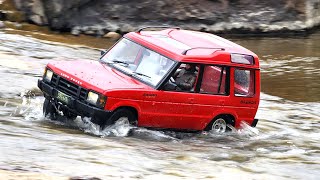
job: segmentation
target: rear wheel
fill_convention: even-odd
[[[48,117],[53,120],[57,120],[59,115],[59,114],[56,109],[52,103],[49,99],[45,99],[44,103],[43,104],[43,113],[45,117]]]
[[[229,126],[234,126],[234,124],[232,120],[233,119],[231,119],[226,116],[220,116],[216,118],[206,127],[205,131],[210,131],[218,133],[223,133],[229,131],[231,131],[231,127],[230,129]]]

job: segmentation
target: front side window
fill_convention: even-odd
[[[219,94],[226,94],[226,80],[227,68],[218,66],[206,65],[204,69],[203,76],[200,88],[200,93]]]
[[[254,70],[236,69],[235,68],[234,75],[234,92],[236,96],[241,96],[252,97],[254,94],[254,85],[255,81]]]
[[[174,61],[161,55],[138,44],[129,40],[124,38],[120,41],[109,51],[101,58],[101,61],[111,65],[115,68],[120,70],[130,75],[139,79],[144,82],[153,86],[156,86],[161,80],[168,72],[172,68],[175,63]]]

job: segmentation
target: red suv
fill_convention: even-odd
[[[74,120],[77,116],[91,117],[91,121],[104,127],[120,121],[143,127],[185,130],[203,130],[221,132],[240,127],[241,122],[245,122],[255,128],[258,120],[254,118],[258,108],[260,97],[260,76],[259,61],[256,54],[238,45],[220,37],[207,33],[184,30],[177,28],[169,28],[155,32],[156,27],[151,27],[154,29],[148,31],[144,28],[127,34],[108,50],[101,52],[102,56],[99,61],[80,61],[52,62],[47,65],[43,78],[38,81],[38,87],[43,91],[45,99],[43,107],[44,115],[54,119],[61,115]]]

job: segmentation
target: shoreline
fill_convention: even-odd
[[[116,41],[111,39],[91,36],[87,35],[83,35],[75,36],[71,34],[67,33],[62,33],[49,30],[47,27],[42,27],[35,25],[23,23],[25,28],[16,28],[13,22],[5,22],[6,26],[5,28],[0,29],[0,33],[2,31],[9,34],[17,34],[25,36],[30,36],[37,39],[66,44],[68,45],[81,46],[88,47],[100,50],[102,49],[106,49],[113,45]]]
[[[54,42],[58,42],[66,44],[75,45],[81,45],[90,47],[98,49],[106,49],[111,46],[119,39],[123,36],[119,34],[114,34],[114,36],[110,35],[109,37],[104,37],[84,34],[74,35],[69,32],[62,32],[50,30],[49,26],[39,26],[34,24],[26,23],[25,22],[21,23],[6,21],[1,21],[4,25],[4,27],[0,28],[0,32],[2,31],[10,34],[14,34],[27,35],[38,39],[51,41]],[[294,31],[288,32],[284,31],[281,33],[274,33],[272,32],[260,34],[250,33],[230,33],[230,34],[226,32],[222,33],[212,33],[225,38],[272,38],[276,37],[279,38],[287,38],[300,36],[305,37],[309,36],[320,31],[320,25],[311,29],[304,31]]]

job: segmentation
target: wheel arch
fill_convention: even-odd
[[[229,123],[234,127],[236,127],[237,123],[236,122],[237,115],[236,117],[233,113],[220,113],[222,114],[218,114],[213,117],[210,121],[206,123],[203,129],[205,130],[206,129],[210,126],[213,122],[214,121],[219,118],[222,118],[230,122],[227,123]]]
[[[125,109],[130,111],[134,114],[137,121],[138,121],[138,119],[139,115],[137,114],[139,114],[137,109],[135,107],[129,106],[120,106],[113,110],[113,112],[114,112],[120,109]]]
[[[236,122],[236,118],[231,114],[225,113],[227,114],[220,114],[216,116],[213,120],[216,119],[221,118],[219,117],[224,118],[228,120],[229,120],[232,126],[235,126]]]
[[[139,118],[141,112],[141,108],[138,102],[136,102],[129,100],[116,98],[112,98],[112,100],[111,104],[106,107],[106,109],[111,111],[114,112],[119,109],[122,108],[126,108],[133,111],[138,119],[138,116]]]

